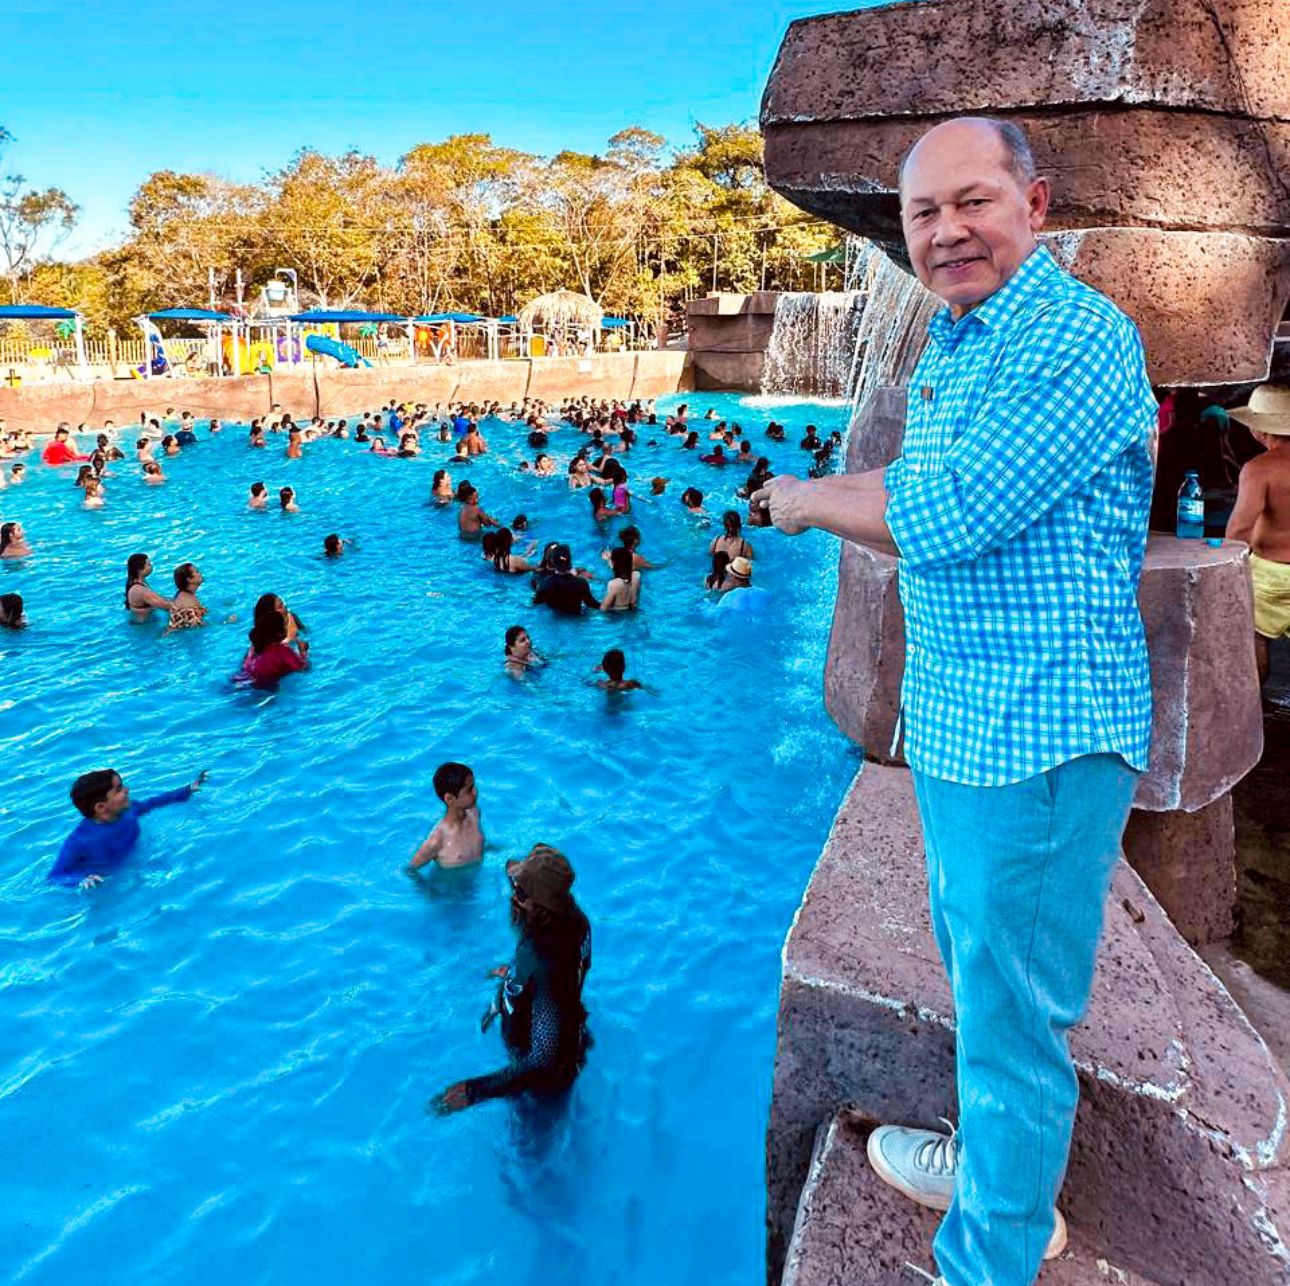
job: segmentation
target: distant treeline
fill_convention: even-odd
[[[634,126],[613,136],[602,156],[567,152],[548,158],[496,146],[488,135],[461,135],[415,147],[390,168],[357,151],[335,156],[302,149],[285,168],[254,184],[238,184],[207,174],[154,173],[143,182],[129,205],[130,237],[124,244],[76,264],[38,253],[39,241],[74,225],[76,206],[62,190],[25,193],[11,182],[0,210],[0,250],[8,255],[9,294],[24,301],[78,307],[93,330],[122,329],[142,310],[207,303],[212,268],[220,304],[233,302],[236,269],[242,271],[248,297],[279,268],[295,269],[304,305],[360,305],[401,314],[459,310],[497,316],[513,311],[537,294],[563,287],[591,294],[611,313],[656,321],[686,299],[710,290],[811,289],[818,270],[803,257],[837,243],[838,234],[773,194],[764,182],[761,136],[754,127],[697,125],[694,145],[674,150],[658,135]],[[27,225],[18,206],[27,199]]]

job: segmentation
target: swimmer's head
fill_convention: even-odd
[[[472,807],[477,801],[473,772],[466,764],[450,761],[439,766],[434,773],[432,784],[436,794],[444,804],[450,807],[454,805],[464,808]]]
[[[202,582],[202,575],[192,562],[185,562],[174,569],[173,578],[177,591],[195,592]]]
[[[25,625],[24,602],[21,595],[14,593],[0,594],[0,626],[11,628],[20,628]]]
[[[605,653],[600,664],[601,669],[612,682],[619,682],[623,680],[625,672],[625,656],[621,649],[611,649]]]
[[[630,582],[633,572],[634,559],[630,547],[620,546],[610,550],[610,562],[613,576]]]
[[[251,497],[259,497],[267,494],[267,485],[262,481],[257,481],[251,484],[250,493]]]
[[[70,795],[74,805],[83,816],[101,822],[114,821],[123,814],[130,804],[129,792],[116,770],[96,770],[78,777],[71,787]]]
[[[528,520],[524,512],[516,515],[512,521],[511,525],[512,531],[526,531],[528,528]]]
[[[341,555],[343,548],[343,542],[337,533],[330,533],[324,539],[324,552],[327,557],[336,557]]]
[[[505,656],[510,657],[517,655],[527,655],[532,649],[531,639],[525,627],[518,625],[513,625],[507,629],[505,636]]]

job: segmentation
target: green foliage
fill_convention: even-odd
[[[356,151],[333,157],[307,148],[257,185],[237,185],[212,175],[161,171],[146,177],[129,206],[131,235],[123,245],[78,265],[45,264],[33,275],[29,297],[84,307],[92,329],[111,324],[123,329],[140,310],[205,302],[212,269],[219,303],[230,304],[235,270],[240,269],[250,294],[280,266],[297,270],[303,305],[368,305],[401,313],[465,310],[495,315],[514,311],[538,294],[564,287],[594,296],[608,312],[636,316],[649,326],[687,299],[711,289],[810,288],[813,270],[801,257],[837,242],[837,232],[809,218],[770,191],[763,176],[761,135],[751,125],[697,126],[693,144],[671,153],[664,138],[636,125],[613,135],[600,156],[568,151],[546,158],[498,146],[487,134],[464,134],[415,146],[390,167]]]

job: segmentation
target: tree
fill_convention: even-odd
[[[211,270],[215,273],[216,300],[230,293],[235,270],[256,253],[258,234],[256,219],[264,200],[254,186],[234,184],[213,175],[159,171],[147,177],[129,204],[129,219],[135,235],[131,245],[139,275],[145,283],[148,307],[195,305],[206,302]]]
[[[20,294],[19,280],[23,272],[32,266],[42,251],[47,254],[74,228],[80,209],[61,188],[51,187],[42,191],[27,187],[24,175],[14,172],[6,174],[0,173],[0,252],[4,257],[4,272],[9,284],[10,302],[18,303]],[[0,162],[14,138],[8,130],[0,125]]]

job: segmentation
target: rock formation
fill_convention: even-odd
[[[1027,128],[1040,170],[1054,181],[1050,229],[1064,231],[1062,255],[1077,274],[1114,298],[1142,328],[1156,385],[1237,383],[1267,379],[1273,334],[1290,298],[1290,4],[1271,0],[924,0],[798,21],[789,27],[764,97],[761,114],[768,179],[793,203],[881,244],[894,258],[905,258],[895,193],[899,161],[916,138],[939,119],[971,113],[1005,117]]]

